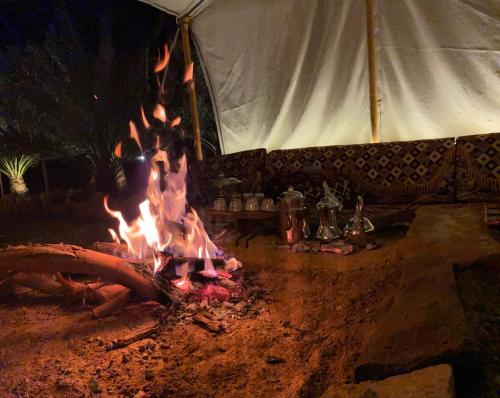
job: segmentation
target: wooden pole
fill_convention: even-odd
[[[199,116],[197,106],[197,100],[195,88],[194,75],[192,80],[189,82],[187,87],[192,118],[192,124],[193,128],[195,152],[198,160],[203,160],[203,155],[202,151],[200,127],[199,122]],[[192,62],[191,53],[189,33],[189,27],[190,21],[189,17],[183,17],[182,20],[182,30],[181,28],[183,50],[185,67],[187,69]]]
[[[377,70],[376,55],[374,31],[375,30],[374,23],[374,0],[366,0],[366,6],[367,36],[368,58],[369,79],[370,101],[371,134],[370,139],[371,143],[377,143],[381,141],[380,130],[380,119],[378,109],[377,84]]]
[[[43,158],[41,162],[43,175],[45,191],[46,193],[50,192],[48,177],[48,175],[46,165],[46,160],[44,159]]]

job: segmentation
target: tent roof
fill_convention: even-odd
[[[174,15],[193,17],[192,36],[199,54],[211,96],[223,154],[262,147],[272,150],[313,146],[365,143],[370,141],[370,111],[365,0],[324,1],[314,0],[141,0]],[[500,85],[498,81],[499,67],[500,17],[497,0],[374,0],[375,8],[376,77],[382,142],[448,137],[500,131]]]
[[[170,14],[178,17],[183,16],[194,16],[200,13],[205,7],[209,5],[210,0],[138,0],[147,3],[161,10]]]

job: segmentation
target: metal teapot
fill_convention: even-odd
[[[309,237],[310,233],[309,227],[306,218],[306,209],[304,205],[304,197],[302,193],[293,189],[293,187],[289,187],[287,191],[282,193],[278,203],[278,213],[279,217],[278,222],[280,239],[282,244],[288,244],[292,245],[300,241]]]
[[[363,200],[361,196],[358,196],[357,199],[356,208],[354,217],[350,219],[344,229],[344,233],[346,240],[350,243],[356,244],[362,247],[366,246],[367,242],[366,233],[374,230],[374,227],[370,220],[364,216],[364,212],[365,212]]]
[[[319,216],[319,225],[318,229],[316,233],[316,238],[321,241],[330,241],[342,237],[342,231],[339,227],[337,221],[337,215],[339,208],[338,206],[335,206],[334,202],[330,201],[327,197],[325,197],[317,203],[316,208],[318,212]]]

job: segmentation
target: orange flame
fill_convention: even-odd
[[[120,141],[116,146],[114,150],[114,155],[119,158],[121,158],[122,154],[122,144]]]
[[[153,117],[165,123],[166,123],[167,119],[165,109],[162,105],[158,104],[157,104],[153,112]]]
[[[136,142],[142,152],[142,147],[137,129],[133,121],[131,121],[129,122],[130,132],[130,138],[132,138]]]
[[[114,242],[120,244],[120,240],[117,235],[115,231],[111,228],[109,228],[107,229],[111,236]]]
[[[187,211],[186,188],[187,162],[185,155],[180,159],[180,167],[177,173],[171,172],[168,155],[165,151],[159,150],[152,159],[147,189],[147,199],[139,205],[140,216],[129,224],[124,218],[121,212],[109,208],[107,196],[104,200],[105,210],[119,221],[118,234],[123,241],[125,241],[131,254],[141,258],[149,256],[154,256],[155,273],[161,265],[158,253],[166,251],[181,257],[216,258],[218,248],[210,239],[201,220],[195,210],[190,207]],[[161,192],[161,171],[157,161],[162,161],[165,175],[165,189]],[[212,275],[216,275],[212,262],[205,260],[205,270]]]
[[[141,105],[141,116],[143,124],[146,129],[149,129],[150,127],[150,125],[145,115],[143,107]]]
[[[164,52],[163,57],[159,57],[154,69],[154,72],[157,73],[161,71],[167,66],[169,59],[170,55],[169,54],[169,50],[167,44],[164,44]]]
[[[180,124],[181,120],[182,119],[178,116],[177,116],[171,121],[170,126],[172,128]]]
[[[192,80],[193,80],[193,62],[191,62],[186,68],[183,82],[184,84]]]
[[[204,259],[204,274],[211,277],[218,276],[212,261],[219,254],[219,250],[209,237],[200,218],[194,209],[188,207],[186,196],[187,159],[185,155],[181,156],[177,173],[172,170],[167,152],[160,148],[160,136],[156,134],[156,153],[150,158],[150,167],[145,200],[139,204],[139,216],[130,222],[125,219],[121,211],[110,209],[108,202],[108,196],[104,197],[104,209],[119,222],[117,230],[107,229],[116,243],[126,242],[129,253],[138,258],[153,257],[154,272],[169,264],[170,256],[185,257],[195,257]],[[189,263],[185,262],[178,270],[180,278],[173,282],[179,289],[189,289],[191,285],[189,278]],[[169,54],[167,45],[164,45],[164,57],[159,59],[155,67],[155,73],[163,70],[168,64]],[[153,117],[165,123],[168,121],[165,109],[161,104],[157,104],[153,112]],[[130,136],[143,151],[138,130],[134,122],[129,121]],[[241,267],[241,263],[235,259],[225,260],[225,272],[230,272]],[[184,84],[193,80],[193,62],[185,69]],[[144,128],[149,130],[150,124],[141,105],[141,117]],[[116,145],[114,152],[117,157],[122,156],[122,142]],[[169,123],[173,128],[181,123],[181,119],[178,115]],[[171,253],[167,257],[166,252]]]
[[[190,263],[186,262],[180,266],[180,274],[181,274],[180,278],[174,281],[174,285],[178,288],[182,290],[187,290],[189,287],[189,264]]]

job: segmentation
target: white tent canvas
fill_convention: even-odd
[[[366,28],[365,0],[191,0],[146,0],[150,4],[179,16],[193,13],[192,32],[202,60],[213,102],[223,152],[228,153],[262,147],[273,149],[342,144],[365,143],[370,141],[370,118]],[[500,3],[495,0],[375,0],[375,32],[379,110],[382,142],[445,137],[498,131],[500,126]]]

